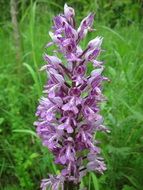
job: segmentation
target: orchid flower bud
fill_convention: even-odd
[[[75,12],[73,8],[68,6],[66,3],[64,6],[64,14],[67,19],[70,20],[71,17],[72,19],[75,15]]]

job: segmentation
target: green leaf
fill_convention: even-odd
[[[4,122],[4,118],[0,118],[0,125]]]
[[[99,190],[99,187],[98,180],[95,174],[93,173],[89,174],[91,175],[94,187],[95,190]]]
[[[37,134],[33,131],[32,130],[24,129],[15,129],[17,130],[13,130],[13,132],[18,133],[24,133],[34,136],[38,138]]]

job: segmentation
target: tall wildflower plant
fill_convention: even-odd
[[[34,123],[37,127],[37,132],[42,140],[44,146],[45,146],[53,153],[56,164],[61,165],[61,172],[58,176],[49,175],[48,179],[43,179],[41,185],[42,190],[50,189],[55,190],[69,190],[80,189],[80,182],[83,176],[85,176],[87,172],[94,171],[102,174],[106,169],[106,167],[103,159],[100,155],[100,149],[98,146],[99,142],[95,139],[95,135],[98,131],[103,132],[108,132],[107,128],[103,124],[103,118],[100,114],[100,102],[106,100],[102,94],[102,81],[107,80],[107,78],[101,75],[104,68],[103,63],[97,59],[102,50],[101,49],[102,37],[97,37],[88,43],[86,49],[83,50],[80,45],[80,41],[86,37],[88,31],[94,31],[92,27],[94,19],[94,14],[90,13],[87,17],[82,20],[78,28],[77,29],[74,17],[75,15],[74,9],[65,4],[64,9],[64,13],[54,17],[53,22],[52,32],[49,33],[52,40],[52,42],[48,43],[47,47],[52,46],[56,47],[52,55],[44,54],[44,59],[46,63],[42,68],[42,70],[46,70],[48,77],[48,81],[44,88],[45,95],[41,99],[36,114],[38,121]],[[89,61],[93,65],[94,69],[89,75],[87,71]]]

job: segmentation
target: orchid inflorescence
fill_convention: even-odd
[[[46,146],[53,154],[55,159],[55,163],[62,166],[61,172],[58,176],[50,175],[48,179],[43,179],[41,185],[41,189],[44,190],[51,188],[54,190],[65,189],[69,185],[72,187],[66,189],[74,189],[74,186],[79,188],[79,184],[83,176],[90,171],[94,171],[102,174],[106,169],[106,167],[103,159],[100,155],[101,150],[98,146],[99,142],[94,138],[97,131],[109,132],[108,130],[103,124],[103,118],[100,114],[100,103],[106,99],[102,94],[102,81],[109,79],[101,75],[104,68],[102,61],[98,61],[97,58],[101,52],[101,45],[103,38],[101,37],[97,37],[89,42],[86,49],[83,51],[79,44],[82,39],[84,39],[88,31],[94,31],[92,27],[94,19],[94,14],[90,13],[87,17],[83,19],[77,30],[76,29],[76,25],[74,17],[75,15],[74,9],[65,4],[64,9],[64,13],[53,18],[54,25],[52,28],[52,32],[49,32],[52,42],[48,43],[46,47],[55,46],[54,55],[44,55],[44,59],[47,63],[41,69],[46,71],[48,75],[48,80],[44,90],[45,96],[41,98],[40,103],[37,109],[36,116],[38,116],[38,121],[34,123],[37,127],[37,133],[42,140],[44,146]],[[89,75],[88,66],[89,61],[92,64],[93,70]]]

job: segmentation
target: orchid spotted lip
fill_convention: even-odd
[[[47,46],[47,47],[55,45],[57,54],[51,55],[44,54],[44,59],[46,63],[40,70],[46,70],[48,76],[48,80],[44,90],[45,96],[41,98],[36,114],[38,121],[34,123],[37,127],[37,133],[42,140],[44,146],[46,146],[53,154],[55,158],[55,163],[62,165],[63,168],[60,175],[55,176],[49,175],[49,179],[43,179],[41,185],[41,189],[44,190],[51,188],[54,190],[63,189],[67,189],[63,186],[68,183],[78,186],[82,177],[89,171],[94,171],[102,174],[106,169],[106,167],[103,159],[100,155],[100,148],[98,147],[98,143],[94,138],[94,134],[99,131],[108,132],[110,131],[103,125],[103,118],[100,114],[100,102],[104,101],[104,97],[102,94],[102,82],[108,78],[101,76],[104,69],[103,62],[97,60],[97,58],[101,52],[101,46],[103,38],[98,36],[87,44],[87,48],[83,51],[79,44],[80,42],[87,35],[88,31],[92,31],[92,27],[94,19],[94,14],[90,13],[87,17],[82,20],[80,26],[76,30],[74,17],[75,15],[74,9],[65,4],[64,9],[64,14],[57,15],[53,20],[55,26],[52,27],[53,31],[49,33],[52,40]],[[93,64],[94,69],[88,77],[87,72],[88,62]],[[57,57],[60,53],[67,62],[63,63],[62,59]],[[85,156],[85,149],[88,152]]]

